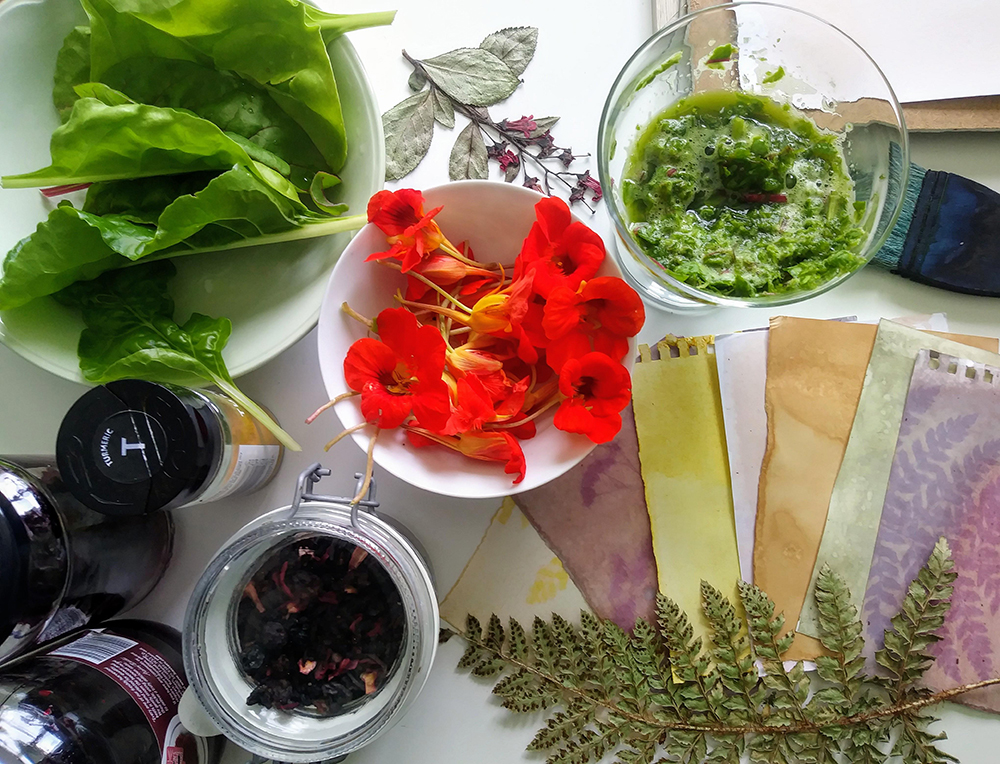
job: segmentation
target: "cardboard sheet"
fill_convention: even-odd
[[[814,636],[818,634],[817,613],[811,592],[821,566],[827,562],[844,577],[860,612],[870,567],[896,441],[899,434],[903,408],[916,356],[924,348],[965,357],[977,362],[999,364],[996,339],[958,337],[964,344],[884,320],[879,325],[852,429],[829,503],[825,526],[799,620],[799,631]]]
[[[908,585],[925,563],[939,536],[948,538],[957,572],[951,608],[942,632],[943,641],[928,650],[938,658],[922,679],[925,686],[935,691],[991,678],[1000,670],[1000,428],[1000,369],[942,354],[936,358],[929,350],[920,350],[912,374],[882,513],[863,611],[866,652],[869,658],[881,647],[892,617],[899,611]],[[957,697],[958,701],[1000,713],[1000,687],[991,687]]]
[[[472,613],[484,626],[492,613],[496,613],[506,625],[508,616],[516,618],[527,628],[537,614],[545,617],[554,612],[575,623],[579,622],[580,611],[587,608],[587,603],[569,578],[558,558],[554,555],[511,499],[507,497],[495,514],[479,546],[467,564],[459,579],[440,605],[440,616],[455,628],[464,628],[467,615]]]
[[[622,412],[623,430],[609,443],[600,445],[579,465],[551,483],[515,497],[519,506],[551,549],[560,559],[596,614],[613,620],[625,629],[631,629],[638,616],[655,623],[656,565],[654,560],[633,416],[630,408]]]
[[[700,582],[705,579],[735,603],[739,603],[737,583],[740,575],[725,437],[715,356],[709,350],[710,337],[665,341],[658,345],[659,359],[653,359],[648,347],[639,348],[642,359],[633,370],[633,402],[641,466],[661,592],[675,601],[689,615],[696,636],[707,637],[710,629],[701,609]]]

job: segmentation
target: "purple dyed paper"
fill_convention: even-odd
[[[928,650],[938,658],[925,675],[923,685],[936,691],[997,676],[1000,671],[1000,369],[923,349],[916,359],[882,513],[864,604],[865,639],[869,658],[881,645],[891,617],[899,611],[907,586],[926,561],[937,539],[943,535],[950,542],[957,573],[952,605],[942,633],[943,640]],[[957,697],[956,701],[1000,713],[1000,687],[990,687]]]
[[[622,412],[623,428],[612,442],[598,446],[581,464],[551,483],[515,497],[517,504],[562,563],[565,569],[596,614],[614,621],[624,629],[631,629],[638,616],[655,623],[655,597],[657,590],[657,575],[639,460],[634,418],[630,407]]]

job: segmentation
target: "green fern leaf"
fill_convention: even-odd
[[[889,672],[893,680],[895,700],[900,701],[929,666],[933,658],[922,651],[941,638],[936,632],[943,626],[945,616],[949,608],[956,574],[947,541],[942,537],[937,543],[928,561],[911,584],[905,597],[901,612],[891,620],[891,629],[885,633],[884,647],[876,655],[876,661]]]
[[[512,659],[519,661],[527,660],[528,654],[527,636],[524,629],[517,620],[511,617],[508,624],[509,638],[509,654]]]

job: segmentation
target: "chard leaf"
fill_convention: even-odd
[[[445,128],[452,129],[455,125],[455,110],[452,101],[439,90],[434,90],[432,96],[434,107],[434,119]]]
[[[233,328],[229,319],[193,314],[182,327],[173,320],[174,304],[168,293],[167,283],[177,270],[170,261],[162,261],[106,274],[95,281],[77,283],[58,294],[57,299],[63,304],[80,309],[86,326],[81,336],[78,348],[82,373],[88,381],[99,384],[125,378],[136,378],[155,382],[187,385],[214,384],[224,391],[266,427],[290,450],[300,450],[298,444],[263,410],[236,387],[221,356]]]
[[[321,172],[315,175],[310,186],[310,195],[315,205],[329,214],[340,215],[347,211],[348,205],[330,200],[326,193],[327,189],[338,187],[341,183],[340,177],[327,173]]]
[[[134,222],[155,226],[164,209],[182,195],[197,193],[220,173],[207,171],[203,172],[94,183],[88,188],[83,210],[96,215],[116,214]]]
[[[85,26],[77,26],[67,35],[57,57],[53,90],[53,101],[59,113],[62,123],[68,119],[73,105],[78,97],[74,90],[74,86],[87,82],[91,79],[90,72],[90,28]]]
[[[74,209],[67,201],[38,226],[35,233],[18,243],[8,254],[0,281],[0,310],[12,308],[61,289],[81,279],[91,279],[108,270],[122,268],[141,258],[161,258],[315,237],[358,229],[366,223],[365,215],[331,218],[324,212],[314,212],[297,200],[284,196],[245,168],[237,167],[204,183],[205,175],[182,176],[172,191],[162,180],[131,181],[122,188],[110,183],[88,194],[87,207],[104,215]],[[155,220],[155,227],[137,224],[133,217],[147,218],[173,193],[177,193]],[[146,207],[133,216],[129,206],[129,192],[135,190],[148,196],[137,196]],[[192,193],[180,193],[186,184]]]
[[[17,243],[7,255],[0,280],[0,310],[15,308],[36,298],[56,292],[79,280],[91,279],[112,268],[121,268],[130,263],[129,258],[117,253],[107,241],[121,236],[120,249],[133,252],[144,236],[147,241],[152,238],[153,231],[133,224],[122,216],[110,215],[102,217],[76,210],[67,201],[51,212],[46,220],[40,223],[33,234]]]
[[[427,75],[448,95],[458,102],[474,106],[489,106],[505,99],[516,89],[520,81],[508,65],[492,53],[482,48],[461,48],[421,62]]]
[[[481,43],[480,47],[490,52],[506,64],[515,76],[520,76],[533,58],[537,45],[538,29],[534,27],[505,28],[488,36]]]
[[[209,170],[225,170],[236,164],[251,165],[251,160],[245,150],[210,122],[183,111],[133,103],[109,106],[94,98],[81,98],[75,103],[69,120],[54,131],[50,142],[51,166],[34,172],[0,178],[0,183],[7,188],[63,185]]]
[[[193,62],[232,72],[264,88],[282,110],[301,126],[326,160],[327,169],[337,172],[346,159],[346,136],[338,90],[326,46],[328,41],[348,30],[391,21],[392,14],[364,14],[357,16],[331,15],[289,0],[82,0],[92,25],[92,78],[100,80],[111,67],[129,59],[146,56]]]
[[[398,180],[413,171],[427,153],[433,137],[434,107],[430,90],[425,90],[406,99],[382,115],[386,146],[386,180]]]
[[[193,62],[143,56],[123,61],[109,68],[102,76],[102,81],[126,94],[136,101],[156,106],[188,110],[213,123],[230,135],[238,135],[291,166],[291,172],[285,172],[299,189],[306,190],[316,172],[329,170],[326,161],[302,127],[286,113],[264,89],[230,72],[222,71]]]
[[[460,133],[452,150],[449,163],[449,175],[451,180],[474,179],[488,179],[488,154],[480,129],[476,123],[470,122]]]

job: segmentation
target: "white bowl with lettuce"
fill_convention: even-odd
[[[141,376],[155,381],[230,386],[232,378],[257,368],[297,341],[315,325],[328,275],[354,230],[364,224],[365,204],[384,178],[384,143],[377,102],[355,50],[342,32],[391,22],[392,13],[337,16],[286,0],[84,0],[7,0],[0,5],[0,253],[7,253],[0,279],[0,340],[26,359],[68,380],[97,383],[124,376]]]

